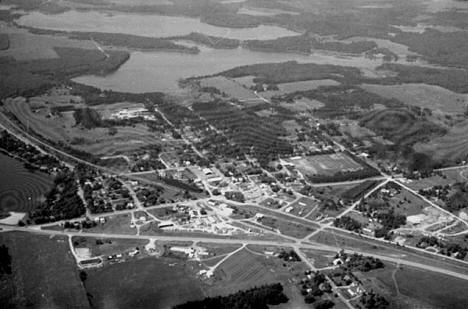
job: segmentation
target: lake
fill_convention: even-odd
[[[322,64],[329,64],[358,67],[371,77],[374,73],[374,68],[382,63],[381,59],[372,60],[364,57],[342,56],[325,52],[317,52],[310,55],[304,55],[281,53],[272,53],[256,52],[240,48],[231,50],[213,49],[204,47],[199,54],[191,54],[168,52],[132,52],[130,59],[115,72],[105,77],[97,76],[82,76],[74,79],[74,81],[104,89],[127,92],[148,92],[152,91],[173,92],[179,91],[178,80],[183,78],[213,74],[239,66],[259,63],[282,62],[294,60],[302,63],[311,62]]]
[[[257,39],[266,40],[286,36],[298,35],[298,33],[279,27],[262,25],[252,28],[232,28],[218,27],[203,23],[198,18],[193,18],[177,16],[147,15],[123,13],[112,13],[93,11],[82,12],[73,10],[58,14],[45,14],[38,12],[32,12],[26,15],[21,16],[17,21],[18,24],[31,27],[45,29],[67,31],[120,33],[152,37],[164,37],[185,35],[194,32],[198,32],[208,35],[242,40]]]

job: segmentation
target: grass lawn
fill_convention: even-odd
[[[354,171],[362,169],[362,166],[343,153],[338,153],[336,154],[322,155],[318,155],[296,159],[291,159],[287,160],[295,165],[298,170],[305,175],[326,175],[330,176],[335,174],[341,171]]]
[[[7,282],[0,281],[2,287],[10,287],[5,289],[0,287],[0,296],[1,308],[12,308],[7,306],[12,303],[18,308],[89,308],[89,304],[82,284],[79,278],[75,261],[69,250],[67,237],[56,237],[40,236],[28,233],[0,233],[0,244],[5,244],[8,248],[12,261],[11,265],[13,274],[8,278]]]
[[[137,230],[130,227],[131,218],[131,214],[125,213],[127,214],[122,214],[110,216],[106,217],[106,222],[103,224],[99,224],[95,227],[85,230],[86,232],[93,233],[107,233],[124,234],[135,235]]]
[[[319,202],[318,200],[314,200],[306,197],[302,197],[297,201],[295,202],[290,204],[289,206],[294,208],[290,211],[290,214],[297,215],[303,217],[310,213],[313,210],[318,208]]]
[[[183,261],[176,259],[147,257],[147,258],[134,260],[123,263],[113,264],[100,269],[88,271],[88,278],[85,283],[86,291],[92,295],[92,308],[113,308],[117,309],[131,308],[135,309],[140,308],[170,308],[175,305],[181,303],[191,300],[196,300],[204,298],[203,284],[196,278]]]
[[[403,188],[400,193],[396,195],[390,199],[390,203],[396,213],[401,214],[408,216],[415,215],[423,213],[423,209],[430,205],[420,198]]]
[[[467,281],[436,273],[404,266],[397,268],[395,264],[385,263],[385,268],[365,273],[357,273],[358,278],[363,282],[364,286],[367,290],[373,289],[376,292],[385,296],[390,302],[390,308],[416,308],[459,309],[466,308],[468,303],[468,296],[466,292],[468,285]]]
[[[302,238],[316,230],[308,226],[279,219],[271,217],[265,216],[261,221],[262,224],[272,228],[277,229],[284,235],[290,236],[298,238]]]
[[[102,239],[86,237],[76,236],[72,238],[75,248],[89,248],[93,256],[98,256],[103,255],[105,256],[127,252],[134,250],[136,247],[143,248],[148,242],[147,240],[129,239]]]

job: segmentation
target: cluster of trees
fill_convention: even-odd
[[[73,173],[69,171],[67,172],[63,172],[57,175],[54,181],[54,187],[47,193],[45,202],[40,205],[34,210],[30,212],[29,217],[37,224],[70,219],[85,215],[86,209],[81,199],[77,193],[78,187]]]
[[[389,307],[389,303],[387,299],[384,297],[371,291],[369,292],[365,292],[360,298],[360,304],[359,308],[368,309],[386,309]]]
[[[11,256],[9,255],[9,251],[7,246],[5,245],[1,245],[0,248],[0,279],[3,275],[7,274],[11,274],[12,273],[11,264]]]
[[[358,233],[361,232],[362,228],[362,224],[356,220],[348,216],[342,216],[344,217],[339,217],[334,220],[334,226]]]
[[[157,186],[153,186],[151,189],[145,188],[138,190],[137,195],[138,199],[142,202],[144,207],[146,207],[164,203],[166,202],[165,200],[161,198],[161,196],[164,191],[165,190],[161,187]]]
[[[451,185],[435,185],[435,186],[428,188],[419,190],[418,193],[426,197],[436,198],[446,202],[448,197],[451,190]],[[456,185],[457,184],[453,185],[456,186]]]
[[[73,114],[76,124],[81,125],[86,129],[90,129],[102,126],[102,120],[100,114],[94,109],[87,107],[85,108],[80,108],[75,110]]]
[[[360,71],[355,68],[346,67],[331,65],[325,65],[310,63],[299,63],[295,61],[287,61],[289,62],[259,64],[240,66],[221,73],[219,74],[221,75],[234,78],[248,76],[257,76],[253,81],[256,83],[271,84],[275,84],[299,81],[325,79],[337,79],[349,82],[350,81],[359,79],[361,75]]]
[[[384,212],[379,212],[374,216],[382,226],[382,227],[374,231],[375,237],[380,238],[382,237],[386,238],[390,238],[390,231],[398,228],[402,225],[406,224],[406,216],[401,214],[396,214],[392,208],[388,211]]]
[[[379,172],[376,169],[368,167],[363,168],[355,171],[340,171],[333,175],[307,175],[308,180],[314,183],[321,183],[338,182],[349,181],[368,178],[378,176]]]
[[[313,273],[309,270],[304,273],[308,276],[301,280],[301,293],[304,297],[304,301],[309,304],[314,304],[314,308],[330,308],[334,306],[333,302],[326,299],[320,299],[326,293],[331,293],[332,291],[331,285],[327,282],[326,276],[318,271]]]
[[[422,248],[431,247],[435,247],[439,249],[441,254],[448,256],[452,256],[458,259],[463,260],[466,256],[468,252],[468,247],[462,247],[460,244],[443,241],[433,236],[423,236],[418,242],[415,246]]]
[[[78,229],[76,230],[85,229],[89,229],[94,227],[97,226],[97,223],[88,219],[78,222],[74,222],[74,223],[67,221],[64,224],[64,228],[67,229]]]
[[[348,254],[341,252],[338,256],[345,261],[342,265],[344,269],[352,271],[356,271],[367,272],[376,269],[383,268],[384,266],[383,262],[379,259],[371,256],[365,256],[361,254],[353,253],[355,254]]]
[[[456,191],[446,200],[446,204],[445,206],[449,211],[454,212],[458,211],[468,206],[468,184],[466,183],[458,183],[453,186],[453,189]]]
[[[245,202],[245,198],[242,192],[238,191],[227,191],[226,193],[225,191],[225,196],[227,199],[243,203]]]
[[[351,53],[360,54],[364,52],[369,51],[377,47],[376,43],[372,41],[363,41],[347,43],[337,41],[333,42],[324,42],[306,34],[304,35],[281,37],[276,39],[268,40],[249,40],[244,43],[245,47],[254,50],[274,52],[284,52],[305,54],[309,54],[312,49],[336,51],[337,52]]]
[[[202,193],[203,191],[202,189],[197,186],[193,183],[189,182],[185,182],[174,178],[168,177],[161,177],[160,179],[165,183],[169,185],[186,191],[198,193]]]
[[[283,249],[278,255],[278,258],[282,259],[285,261],[296,262],[300,262],[301,260],[301,259],[297,253],[293,250],[292,249],[288,251],[287,251]]]
[[[46,154],[43,154],[38,150],[34,147],[19,140],[10,134],[6,131],[2,131],[0,134],[0,149],[3,149],[7,152],[18,156],[22,158],[29,163],[24,166],[29,169],[35,169],[41,167],[45,167],[45,170],[41,169],[42,170],[50,173],[54,167],[61,167],[60,162],[56,158]]]
[[[71,78],[81,75],[93,74],[98,75],[104,75],[117,69],[129,59],[129,53],[124,51],[107,51],[108,58],[98,50],[64,47],[55,47],[54,49],[59,57],[52,59],[40,59],[33,61],[17,61],[12,58],[2,63],[0,73],[3,81],[0,86],[0,97],[8,97],[16,95],[22,95],[27,97],[37,95],[43,93],[54,86],[59,82],[66,82]]]
[[[268,309],[270,305],[277,305],[288,302],[288,297],[283,292],[282,284],[278,283],[276,284],[266,285],[235,293],[227,296],[209,297],[199,301],[192,301],[173,307],[173,309],[190,309],[194,308],[213,309]]]
[[[342,198],[347,200],[354,201],[358,200],[364,196],[367,191],[368,191],[372,188],[377,184],[377,181],[369,180],[361,183],[349,189],[343,193],[341,194]]]
[[[358,205],[357,209],[365,214],[366,216],[377,220],[377,222],[382,226],[374,231],[375,237],[382,238],[380,237],[388,238],[391,236],[390,231],[398,228],[402,225],[406,224],[406,216],[402,214],[395,213],[394,209],[389,204],[388,202],[380,199],[370,199],[364,202],[363,202]]]

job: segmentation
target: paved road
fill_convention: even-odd
[[[309,242],[297,239],[292,243],[288,240],[255,240],[215,238],[205,237],[173,236],[151,236],[101,233],[78,232],[67,232],[47,230],[43,230],[38,227],[32,228],[0,225],[4,229],[0,232],[14,231],[18,231],[48,235],[67,235],[69,238],[75,236],[82,236],[98,238],[144,239],[150,240],[171,241],[184,241],[217,243],[236,244],[240,243],[247,244],[269,246],[291,246],[304,248],[336,252],[342,249],[337,246],[333,246]],[[50,152],[57,154],[74,162],[82,163],[108,174],[118,176],[124,176],[107,168],[102,167],[78,158],[44,142],[24,131],[0,112],[0,127],[5,129],[11,134],[17,138],[32,145],[39,146]],[[378,254],[361,250],[352,250],[352,252],[373,256],[385,261],[431,271],[451,276],[465,280],[468,280],[468,275],[438,267],[416,262],[409,261],[382,254]],[[295,221],[300,220],[316,226],[316,222],[287,214],[257,205],[254,205],[267,211],[280,214],[282,218],[291,216],[290,221]],[[452,216],[454,215],[436,205],[407,186],[397,181],[394,181],[404,188],[415,194],[431,205]],[[378,180],[386,180],[367,193],[365,198],[387,183],[390,179],[389,175],[382,174],[382,176],[371,178]],[[359,200],[346,210],[340,216],[347,214],[355,208],[359,202]],[[440,170],[446,170],[467,168],[468,165],[445,168]],[[319,230],[330,227],[332,223],[328,223],[320,226]],[[312,269],[313,265],[305,256],[301,256]],[[338,183],[341,184],[352,184],[361,182],[365,180]],[[160,114],[167,122],[172,125],[162,112]],[[331,184],[317,184],[321,186],[336,185],[337,183]],[[344,300],[344,302],[348,307],[352,308],[348,301]],[[468,225],[468,222],[457,217],[457,219]],[[202,157],[202,155],[194,147],[194,151]],[[190,142],[184,139],[186,143],[191,145]],[[120,212],[116,212],[108,215],[114,215]],[[126,175],[127,178],[133,178],[132,176]],[[166,207],[167,205],[153,207]]]
[[[236,244],[240,243],[265,246],[283,246],[290,247],[295,245],[288,241],[274,240],[276,241],[262,240],[228,239],[221,239],[207,237],[169,236],[156,236],[136,235],[120,234],[92,233],[79,231],[73,232],[67,232],[51,230],[34,229],[25,227],[0,225],[4,229],[0,232],[17,231],[33,233],[44,235],[56,235],[77,236],[97,238],[132,239],[140,239],[166,241],[179,241],[200,242],[213,243]],[[468,280],[468,275],[438,267],[428,265],[404,260],[399,257],[397,258],[372,252],[368,252],[364,250],[357,249],[355,250],[345,250],[346,252],[353,253],[355,252],[360,254],[377,257],[381,260],[431,271],[447,275],[461,279]],[[337,252],[343,248],[335,246],[309,242],[303,242],[299,244],[301,248]]]

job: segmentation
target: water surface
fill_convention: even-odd
[[[369,77],[373,77],[375,67],[384,63],[379,59],[370,59],[363,57],[341,56],[336,54],[324,52],[316,52],[310,55],[301,55],[281,53],[267,53],[250,51],[242,48],[230,50],[211,49],[204,47],[199,54],[189,54],[165,52],[133,52],[130,58],[118,71],[105,77],[95,76],[84,76],[73,79],[77,82],[97,87],[103,89],[111,89],[116,91],[133,92],[145,92],[152,91],[175,92],[179,91],[178,80],[183,78],[213,74],[239,66],[260,63],[284,62],[294,60],[302,63],[311,62],[321,64],[329,64],[358,67]]]
[[[16,22],[21,25],[37,28],[53,30],[88,32],[98,32],[119,33],[153,37],[164,37],[184,35],[194,32],[199,32],[208,35],[242,40],[257,39],[266,40],[286,36],[298,35],[298,33],[276,26],[267,26],[263,25],[253,28],[234,29],[214,26],[203,23],[198,19],[194,18],[175,16],[149,15],[122,13],[109,13],[93,11],[88,11],[82,12],[73,10],[58,14],[45,14],[38,12],[32,12],[19,18]]]

